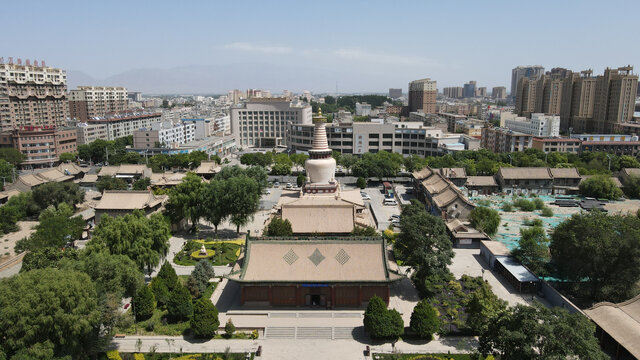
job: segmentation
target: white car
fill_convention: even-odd
[[[362,199],[365,200],[371,200],[371,197],[366,193],[361,193]]]
[[[273,188],[279,188],[280,184],[279,182],[274,182],[273,186],[275,187]]]
[[[287,183],[286,185],[286,189],[291,189],[293,187],[291,183]]]
[[[391,198],[385,198],[383,202],[383,205],[397,206],[397,203],[395,199]]]
[[[269,189],[266,189],[264,193],[268,195],[272,193],[271,192]]]

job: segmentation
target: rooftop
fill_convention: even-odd
[[[522,265],[516,261],[513,257],[509,256],[496,256],[496,260],[511,274],[520,282],[536,282],[540,280],[537,277]]]
[[[109,190],[105,190],[100,200],[94,209],[99,210],[132,210],[149,208],[159,205],[168,199],[168,195],[155,195],[150,191],[131,191]]]
[[[616,304],[605,302],[596,304],[590,309],[583,311],[587,316],[606,332],[635,357],[640,358],[640,295],[625,302]]]

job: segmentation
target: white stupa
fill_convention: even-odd
[[[372,224],[359,190],[341,190],[338,182],[335,178],[336,162],[328,145],[326,130],[326,119],[320,111],[313,119],[315,126],[312,148],[309,152],[309,157],[305,164],[307,180],[299,192],[284,190],[278,204],[279,214],[283,219],[289,220],[294,234],[322,234],[345,235],[350,233],[356,227],[366,227]]]
[[[312,119],[315,125],[314,132],[314,139],[312,144],[312,148],[309,152],[309,158],[306,160],[305,165],[308,180],[302,189],[303,193],[334,193],[340,188],[335,178],[336,161],[332,156],[332,150],[329,148],[326,133],[326,117],[323,116],[320,109],[317,115]]]

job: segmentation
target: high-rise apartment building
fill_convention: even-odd
[[[415,112],[419,110],[427,114],[436,112],[436,107],[437,81],[426,78],[424,79],[416,80],[409,83],[409,91],[408,112]]]
[[[577,132],[588,132],[609,133],[619,131],[622,125],[632,120],[638,81],[638,76],[633,74],[633,68],[630,66],[614,69],[606,69],[603,75],[594,77],[591,70],[586,70],[579,73],[571,72],[565,69],[557,68],[542,76],[535,78],[520,78],[516,93],[516,114],[529,117],[533,113],[555,114],[561,116],[561,129],[566,131],[570,129]]]
[[[495,99],[504,99],[507,97],[506,88],[507,87],[493,87],[492,92],[492,97]]]
[[[487,88],[485,87],[478,87],[476,91],[476,96],[479,97],[486,97],[487,95]]]
[[[286,146],[288,141],[287,124],[312,124],[312,110],[311,106],[307,104],[293,103],[283,98],[264,98],[262,99],[252,99],[239,105],[231,107],[230,113],[231,121],[231,130],[236,139],[236,145],[243,148],[250,147],[267,147]]]
[[[389,88],[389,98],[396,99],[402,97],[402,89],[394,88]]]
[[[70,118],[84,122],[91,118],[103,117],[108,114],[120,112],[127,110],[128,104],[128,96],[127,89],[123,87],[109,87],[87,86],[80,86],[75,90],[71,90],[69,96],[69,100]]]
[[[463,87],[447,87],[443,88],[443,94],[445,97],[452,98],[462,98],[464,89]]]
[[[67,80],[65,71],[57,68],[47,67],[43,61],[40,66],[36,60],[32,66],[28,60],[24,66],[19,59],[18,64],[14,64],[11,58],[8,64],[0,62],[0,131],[8,131],[27,126],[54,127],[64,125],[69,115],[67,96]]]
[[[476,96],[476,85],[477,85],[476,81],[468,81],[470,82],[464,84],[463,97],[466,98],[471,98]]]
[[[526,77],[530,78],[534,78],[540,76],[544,74],[544,67],[537,65],[532,66],[519,66],[513,69],[512,70],[512,77],[510,93],[511,96],[514,97],[517,90],[518,84],[521,78]]]

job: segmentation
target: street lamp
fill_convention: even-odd
[[[610,172],[611,168],[611,159],[612,159],[610,155],[606,155],[606,157],[607,157],[609,161],[608,162],[608,169]]]

